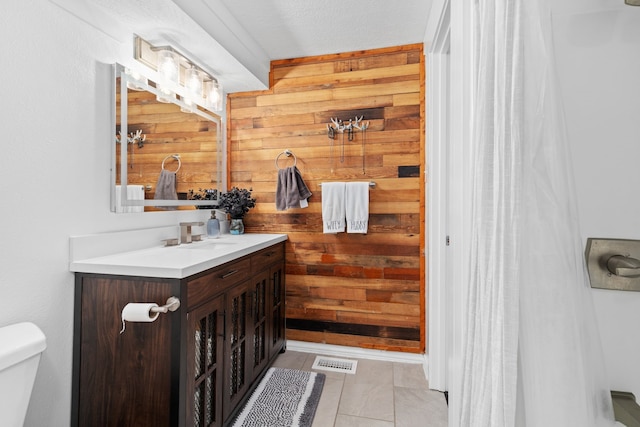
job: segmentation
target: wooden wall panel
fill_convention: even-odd
[[[290,339],[411,352],[425,352],[424,195],[424,61],[421,44],[376,50],[278,61],[272,62],[269,91],[233,94],[229,95],[228,124],[229,185],[253,189],[258,204],[245,218],[246,232],[287,233],[287,335]],[[322,193],[320,183],[328,181],[373,181],[377,184],[370,192],[369,234],[323,234],[321,212]],[[297,166],[312,193],[308,208],[277,211],[275,205],[277,174],[275,159],[285,149],[291,149],[297,157]],[[356,132],[353,142],[348,141],[339,134],[332,140],[327,137],[327,125],[332,117],[347,120],[361,115],[370,126],[366,133]],[[292,158],[281,156],[278,165],[283,168],[292,164]]]

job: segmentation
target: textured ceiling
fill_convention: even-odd
[[[388,0],[118,0],[50,0],[118,42],[126,54],[117,56],[117,62],[136,67],[129,58],[133,33],[156,45],[170,44],[216,76],[228,92],[258,90],[267,88],[270,60],[363,50],[423,42],[432,0],[404,0],[397,2]]]
[[[399,1],[377,0],[219,0],[262,49],[270,59],[282,59],[370,49],[422,42],[424,38],[428,16],[431,6],[431,0],[405,0]]]

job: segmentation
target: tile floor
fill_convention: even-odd
[[[443,393],[428,389],[422,365],[362,359],[358,359],[356,375],[322,370],[315,371],[326,374],[326,378],[321,398],[312,427],[447,427],[447,407]],[[273,366],[310,371],[317,354],[288,351],[277,358]]]

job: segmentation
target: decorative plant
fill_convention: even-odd
[[[197,193],[193,189],[189,189],[187,196],[189,200],[218,200],[218,189],[205,189],[199,188]],[[197,208],[202,209],[212,209],[216,206],[212,205],[210,206],[197,206]]]
[[[221,193],[218,208],[229,214],[232,219],[236,219],[243,218],[246,213],[252,208],[255,207],[256,200],[252,197],[251,192],[253,190],[241,189],[233,186],[227,193]]]

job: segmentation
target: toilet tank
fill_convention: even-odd
[[[26,413],[41,354],[46,347],[46,341],[43,332],[33,323],[25,322],[11,325],[0,328],[0,426],[7,427],[22,427]]]

